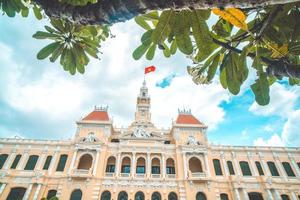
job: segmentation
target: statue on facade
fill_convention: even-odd
[[[199,145],[200,143],[196,140],[194,136],[189,136],[187,142],[188,145]]]
[[[141,127],[136,127],[138,128],[135,128],[132,135],[135,137],[140,138],[148,138],[150,137],[150,133],[149,133]]]

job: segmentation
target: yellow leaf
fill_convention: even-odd
[[[273,52],[272,53],[271,57],[274,58],[281,58],[287,55],[288,53],[288,44],[283,44],[280,48],[277,44],[273,43],[270,43],[272,44],[268,44],[269,49]]]
[[[244,30],[246,30],[248,29],[246,21],[246,15],[240,9],[234,8],[227,8],[223,10],[222,10],[215,8],[216,9],[212,9],[212,11],[214,14],[219,16],[233,25]]]

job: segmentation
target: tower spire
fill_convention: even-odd
[[[145,76],[142,85],[141,89],[140,87],[140,92],[137,98],[136,112],[135,115],[135,121],[151,121],[151,115],[150,111],[151,103],[150,105],[151,99],[148,93],[148,87],[147,87],[145,78]]]

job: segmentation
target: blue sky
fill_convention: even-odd
[[[210,141],[215,144],[248,145],[299,146],[300,112],[300,89],[296,87],[290,87],[283,84],[275,83],[271,89],[271,104],[265,107],[261,107],[254,103],[254,97],[249,87],[255,79],[255,74],[252,72],[242,88],[242,92],[237,96],[230,95],[228,91],[222,89],[216,78],[212,84],[203,86],[195,85],[186,72],[186,66],[191,64],[190,60],[180,53],[169,59],[164,58],[161,53],[157,53],[153,62],[143,59],[136,61],[132,59],[131,53],[139,44],[139,40],[143,31],[132,21],[112,26],[112,33],[117,36],[103,43],[101,60],[92,60],[88,66],[84,75],[79,74],[72,76],[63,71],[57,62],[53,64],[46,60],[40,61],[36,59],[36,53],[48,42],[33,39],[32,35],[38,30],[42,30],[44,24],[48,24],[47,20],[37,21],[31,16],[27,18],[16,17],[11,19],[1,15],[0,26],[0,71],[0,137],[12,137],[17,136],[27,138],[54,139],[68,139],[74,135],[76,127],[75,121],[89,113],[95,105],[109,105],[109,112],[116,126],[127,126],[134,118],[136,96],[143,79],[144,66],[155,65],[157,68],[156,72],[147,75],[147,83],[152,99],[152,118],[157,127],[170,127],[172,122],[176,117],[178,108],[191,108],[194,115],[209,126],[208,136]]]

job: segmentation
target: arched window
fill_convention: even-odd
[[[145,197],[143,192],[140,191],[135,194],[135,198],[133,199],[138,200],[145,200]]]
[[[203,172],[201,161],[197,158],[195,157],[193,157],[189,159],[189,169],[192,173],[196,173]]]
[[[295,177],[295,174],[291,167],[290,163],[286,162],[282,162],[282,164],[285,170],[286,174],[290,177]]]
[[[281,197],[282,200],[290,200],[289,196],[285,194],[282,194]]]
[[[35,155],[31,155],[30,157],[29,155],[29,158],[25,166],[24,170],[34,170],[35,167],[38,160],[39,156]]]
[[[217,175],[221,175],[219,176],[223,175],[220,162],[219,159],[213,159],[213,163],[216,176]]]
[[[47,194],[47,200],[50,200],[51,198],[56,196],[57,192],[57,190],[49,190]]]
[[[206,195],[202,192],[198,192],[196,195],[196,200],[207,200]]]
[[[1,168],[5,165],[4,164],[8,157],[8,154],[1,154],[0,157],[0,169],[3,169]]]
[[[22,200],[26,191],[26,188],[21,187],[17,187],[15,188],[11,188],[11,189],[6,199],[7,200]]]
[[[145,174],[145,159],[143,157],[139,157],[137,160],[136,171],[137,174]]]
[[[168,199],[169,200],[178,200],[178,197],[176,193],[175,192],[171,192],[170,194],[169,192]]]
[[[260,162],[258,161],[256,161],[255,164],[259,173],[259,175],[263,176],[264,175],[264,171],[263,170]]]
[[[257,192],[252,192],[248,193],[249,200],[264,200],[262,194]]]
[[[84,155],[80,157],[79,163],[78,165],[78,169],[82,169],[89,170],[92,166],[93,161],[93,157],[89,154],[84,154]]]
[[[131,161],[129,157],[124,157],[122,160],[121,174],[122,173],[130,173],[130,161]]]
[[[172,158],[168,158],[166,162],[166,173],[169,174],[175,174],[176,173],[175,170],[175,163],[173,159]]]
[[[279,176],[279,173],[274,162],[268,161],[267,164],[271,173],[272,176]]]
[[[82,198],[82,191],[79,189],[77,189],[73,191],[71,195],[70,200],[81,200]]]
[[[116,158],[114,156],[110,156],[107,161],[106,170],[107,173],[114,173],[115,172],[115,168]]]
[[[244,161],[241,161],[239,162],[240,166],[243,176],[252,176],[252,175],[248,162]]]
[[[125,191],[121,191],[123,192],[120,192],[118,196],[118,200],[128,200],[128,195]]]
[[[101,200],[111,200],[111,193],[108,191],[104,191],[101,196]]]
[[[160,160],[157,158],[153,158],[151,164],[152,162],[151,167],[151,173],[154,174],[160,174]]]
[[[16,169],[17,166],[21,158],[21,155],[20,154],[16,155],[16,156],[10,168],[11,169]]]
[[[227,161],[227,165],[230,175],[235,175],[235,173],[232,162],[231,161]]]
[[[161,200],[161,196],[159,192],[154,192],[151,197],[151,200]]]
[[[229,198],[227,194],[226,193],[222,193],[221,195],[220,193],[220,199],[223,200],[229,200]]]
[[[52,159],[52,156],[47,156],[46,160],[43,167],[43,170],[48,170]]]
[[[64,154],[63,153],[60,157],[56,170],[57,171],[59,171],[63,172],[68,158],[68,155]]]

